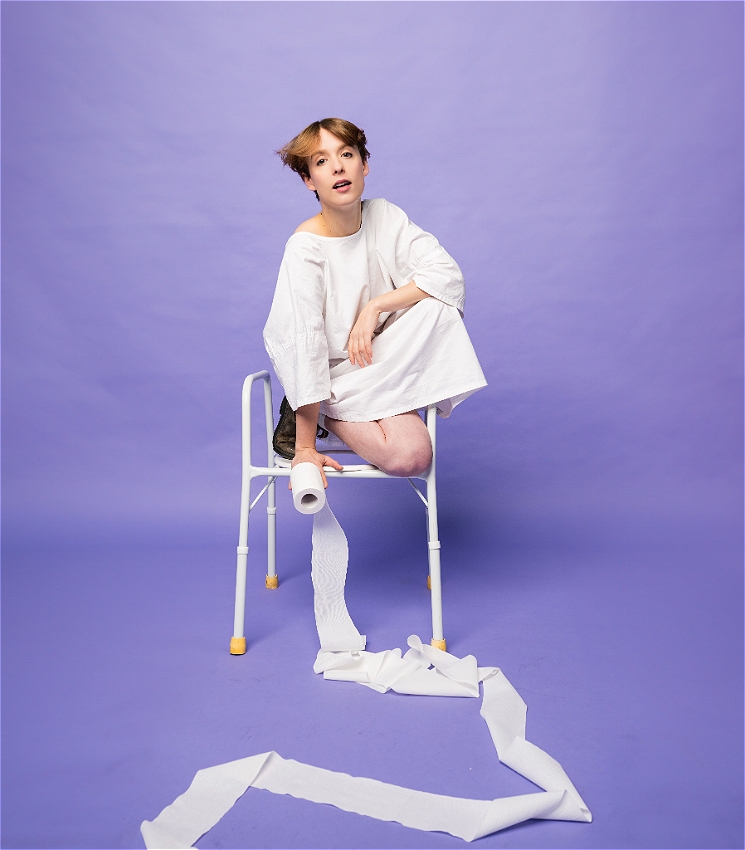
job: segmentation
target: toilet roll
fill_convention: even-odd
[[[292,468],[290,478],[292,489],[294,507],[302,514],[314,514],[321,510],[326,502],[325,491],[320,471],[314,463],[304,462],[298,464]]]
[[[326,502],[319,469],[306,462],[292,469],[293,499],[300,513],[314,513],[312,572],[316,620],[321,646],[313,670],[330,680],[358,682],[383,694],[390,690],[403,694],[474,697],[483,692],[481,715],[487,724],[499,760],[544,790],[536,793],[490,800],[472,800],[413,790],[283,759],[273,751],[198,771],[189,789],[151,821],[144,821],[140,828],[148,850],[189,848],[232,807],[236,800],[251,787],[335,806],[343,810],[425,831],[440,831],[470,841],[532,818],[592,822],[591,812],[559,763],[525,738],[527,706],[499,667],[480,667],[474,656],[459,657],[427,645],[412,634],[406,654],[397,649],[375,653],[364,651],[365,637],[358,632],[346,608],[344,593],[348,555],[347,539]]]

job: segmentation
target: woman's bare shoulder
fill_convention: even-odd
[[[320,213],[301,223],[293,233],[311,233],[320,236],[324,235],[322,228],[322,219]]]

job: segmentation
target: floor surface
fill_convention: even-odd
[[[280,492],[279,590],[263,589],[264,518],[254,520],[247,613],[249,653],[239,658],[227,654],[232,622],[234,540],[199,546],[138,541],[14,549],[6,552],[3,570],[3,848],[141,848],[140,826],[183,792],[199,768],[271,750],[310,764],[432,792],[486,799],[535,791],[536,787],[498,762],[476,700],[382,695],[351,683],[326,682],[311,671],[317,647],[309,572],[310,519],[293,513],[288,495]],[[741,539],[728,529],[644,522],[533,524],[459,515],[455,501],[443,495],[442,530],[446,638],[453,654],[475,654],[481,664],[500,666],[528,704],[528,738],[561,762],[594,814],[594,823],[529,822],[474,842],[484,848],[734,848],[743,846],[742,606]],[[365,521],[359,521],[358,489],[332,493],[330,501],[351,541],[348,608],[372,651],[405,645],[409,633],[430,638],[424,531],[419,504],[405,483],[346,483],[345,487],[369,486]],[[442,848],[466,844],[445,834],[424,833],[252,788],[199,844],[200,848]]]

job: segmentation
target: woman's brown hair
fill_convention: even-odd
[[[317,146],[322,128],[339,138],[347,145],[357,148],[364,163],[371,156],[366,146],[366,137],[364,131],[348,121],[338,118],[326,118],[310,124],[288,143],[276,152],[282,160],[284,165],[288,166],[303,178],[310,177],[307,159],[313,153]]]

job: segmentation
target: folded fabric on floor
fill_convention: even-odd
[[[321,646],[313,669],[326,679],[356,682],[379,692],[476,698],[483,687],[481,715],[487,723],[499,760],[545,791],[493,800],[473,800],[423,792],[287,760],[272,751],[198,771],[190,787],[152,821],[144,821],[140,827],[146,847],[152,850],[192,848],[197,840],[210,830],[250,787],[320,803],[326,803],[348,811],[426,831],[441,831],[471,841],[532,818],[591,822],[592,815],[560,764],[525,738],[527,706],[498,667],[479,667],[473,655],[461,658],[423,643],[417,636],[410,636],[406,654],[397,649],[374,653],[364,650],[365,639],[356,629],[343,600],[348,550],[346,536],[323,498],[314,519],[312,567],[316,620]]]

